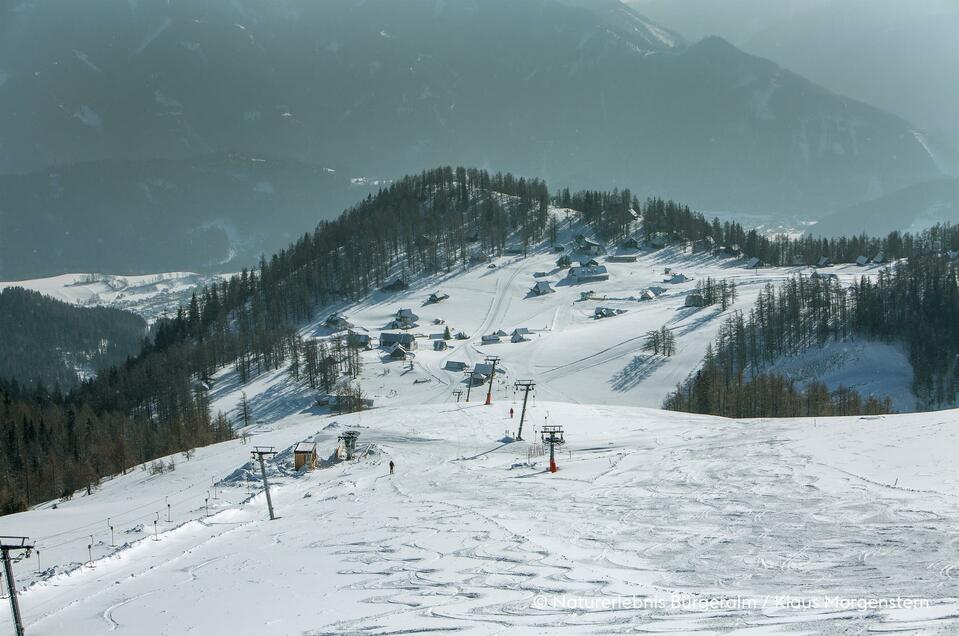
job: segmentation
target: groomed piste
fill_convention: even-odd
[[[614,631],[701,633],[846,633],[865,630],[942,634],[959,627],[956,596],[959,412],[813,420],[735,421],[646,409],[537,402],[529,411],[525,443],[502,441],[516,426],[503,402],[385,408],[341,417],[299,412],[257,427],[249,437],[197,450],[193,458],[160,475],[138,470],[104,483],[93,495],[1,519],[0,533],[42,536],[39,568],[35,556],[15,564],[28,634],[164,633],[297,634],[352,633],[608,633]],[[294,473],[290,449],[300,440],[316,441],[321,460],[330,457],[343,431],[359,431],[357,458]],[[281,452],[269,475],[278,520],[270,521],[249,450],[266,443]],[[557,451],[558,472],[549,474],[537,431],[547,422],[564,427],[568,444]],[[847,604],[901,597],[922,606],[863,610]],[[6,606],[0,628],[11,632]],[[84,564],[91,534],[93,562]],[[110,547],[109,519],[117,547]]]

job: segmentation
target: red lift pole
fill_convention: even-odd
[[[541,438],[544,443],[548,443],[550,447],[550,464],[549,471],[552,473],[558,472],[558,468],[555,461],[555,446],[565,444],[563,429],[561,425],[544,425],[541,434]]]

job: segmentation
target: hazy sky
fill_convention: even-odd
[[[834,91],[861,100],[901,116],[922,129],[940,131],[959,138],[959,0],[629,0],[632,7],[695,42],[708,35],[720,35],[746,51],[770,59]]]

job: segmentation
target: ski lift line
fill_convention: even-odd
[[[61,531],[38,539],[38,542],[45,542],[53,539],[72,534],[79,531],[101,526],[103,520],[92,522],[79,526]],[[116,519],[150,506],[154,506],[161,503],[165,500],[161,498],[130,509],[124,512],[111,514],[111,519]],[[130,521],[137,520],[144,517],[136,517]],[[47,549],[51,547],[44,544]]]
[[[43,550],[51,550],[82,541],[86,541],[91,535],[87,533],[71,539],[66,540],[52,545],[42,544]],[[159,513],[155,511],[125,521],[125,523],[134,523],[138,521],[154,519]],[[175,529],[186,523],[193,521],[202,521],[202,516],[196,518],[189,516],[183,522],[172,524]],[[231,506],[237,506],[247,502],[248,500],[239,503],[226,500]],[[85,528],[92,525],[99,526],[101,522],[96,522],[83,527]],[[38,548],[41,544],[37,542]],[[113,519],[116,518],[112,516],[109,518]],[[141,508],[149,504],[144,504]],[[120,547],[118,546],[110,546],[113,547]],[[60,534],[64,534],[62,531]]]
[[[167,495],[145,503],[122,512],[111,514],[110,518],[114,520],[120,519],[130,514],[146,508],[162,504],[165,505],[169,497],[178,495],[189,491],[197,486],[191,485],[176,491],[171,495]],[[46,545],[46,541],[69,535],[82,530],[86,530],[93,527],[100,527],[104,520],[99,520],[68,529],[40,538],[36,540],[38,544],[43,542],[45,549],[51,549],[58,546]],[[154,512],[129,519],[125,520],[126,524],[153,516]],[[182,499],[174,499],[172,503],[184,503],[193,497],[187,497]],[[58,545],[63,545],[74,542],[75,539]],[[84,532],[84,536],[78,538],[82,539],[89,535]]]

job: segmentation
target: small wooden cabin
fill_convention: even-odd
[[[313,442],[299,442],[294,448],[293,454],[294,458],[294,468],[297,472],[306,467],[306,470],[312,471],[316,469],[318,457],[316,447],[318,446]]]

